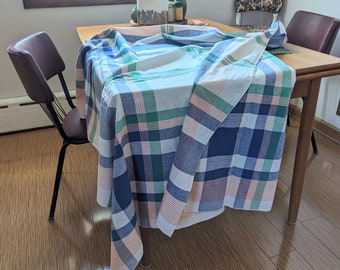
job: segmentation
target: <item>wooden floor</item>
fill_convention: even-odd
[[[58,154],[61,141],[55,129],[48,129],[26,133],[0,136],[0,270],[22,269],[29,270],[79,270],[108,269],[110,257],[110,211],[97,205],[96,200],[96,184],[97,154],[90,144],[79,146],[70,146],[67,153],[54,223],[47,220]],[[156,230],[152,235],[152,269],[163,270],[171,269],[186,270],[247,269],[245,270],[282,269],[300,270],[305,269],[340,269],[340,147],[316,133],[320,153],[310,158],[297,225],[286,224],[295,145],[297,134],[297,124],[293,123],[288,129],[284,156],[274,205],[272,211],[267,213],[239,211],[228,209],[221,215],[214,219],[175,232],[171,239]]]

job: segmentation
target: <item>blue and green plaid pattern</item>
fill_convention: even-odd
[[[234,36],[210,27],[178,25],[163,25],[143,27],[111,28],[97,34],[81,48],[77,63],[77,97],[85,103],[84,113],[87,118],[89,139],[99,151],[98,184],[97,200],[101,205],[112,208],[112,234],[111,269],[134,269],[143,255],[139,226],[158,228],[171,237],[176,228],[188,226],[221,213],[226,206],[238,209],[269,211],[272,205],[278,176],[284,143],[286,118],[290,95],[295,81],[295,71],[265,50],[271,38],[279,30],[275,28],[253,36]]]

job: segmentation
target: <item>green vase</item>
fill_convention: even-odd
[[[130,19],[131,18],[130,22],[135,24],[136,22],[137,24],[137,12],[138,14],[137,6],[134,6],[131,11],[131,15]]]
[[[186,15],[187,8],[187,4],[186,0],[176,0],[182,3],[183,9],[183,19],[185,19]]]

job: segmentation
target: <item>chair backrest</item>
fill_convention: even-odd
[[[53,94],[47,81],[54,76],[64,71],[65,65],[55,46],[49,36],[44,32],[40,32],[29,36],[17,42],[11,44],[7,49],[9,56],[28,95],[31,99],[39,103],[52,102],[54,99]]]
[[[61,134],[63,138],[67,138],[62,126],[63,119],[67,114],[55,97],[49,85],[48,80],[55,76],[58,76],[67,100],[71,108],[75,108],[66,85],[62,72],[65,70],[65,64],[54,44],[46,32],[40,32],[31,35],[11,44],[7,49],[8,54],[26,91],[29,97],[34,101],[40,104],[43,109]]]
[[[293,16],[286,29],[288,41],[290,43],[301,46],[321,52],[329,54],[334,42],[337,35],[340,24],[340,20],[335,18],[323,15],[305,11],[297,11]]]
[[[236,14],[236,25],[240,25],[241,23],[241,14],[242,12],[255,11],[261,11],[268,12],[273,14],[272,23],[273,23],[277,20],[278,14],[281,9],[283,4],[283,0],[235,0],[234,3],[235,10]]]

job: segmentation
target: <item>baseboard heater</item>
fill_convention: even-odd
[[[40,106],[40,105],[34,102],[27,96],[22,96],[24,97],[19,97],[3,99],[0,100],[0,112],[1,116],[0,127],[0,134],[4,134],[16,132],[33,129],[51,126],[53,124],[43,111]],[[54,94],[65,108],[69,108],[66,100],[62,92],[58,92]],[[71,96],[74,98],[75,94],[75,91],[70,91]]]

